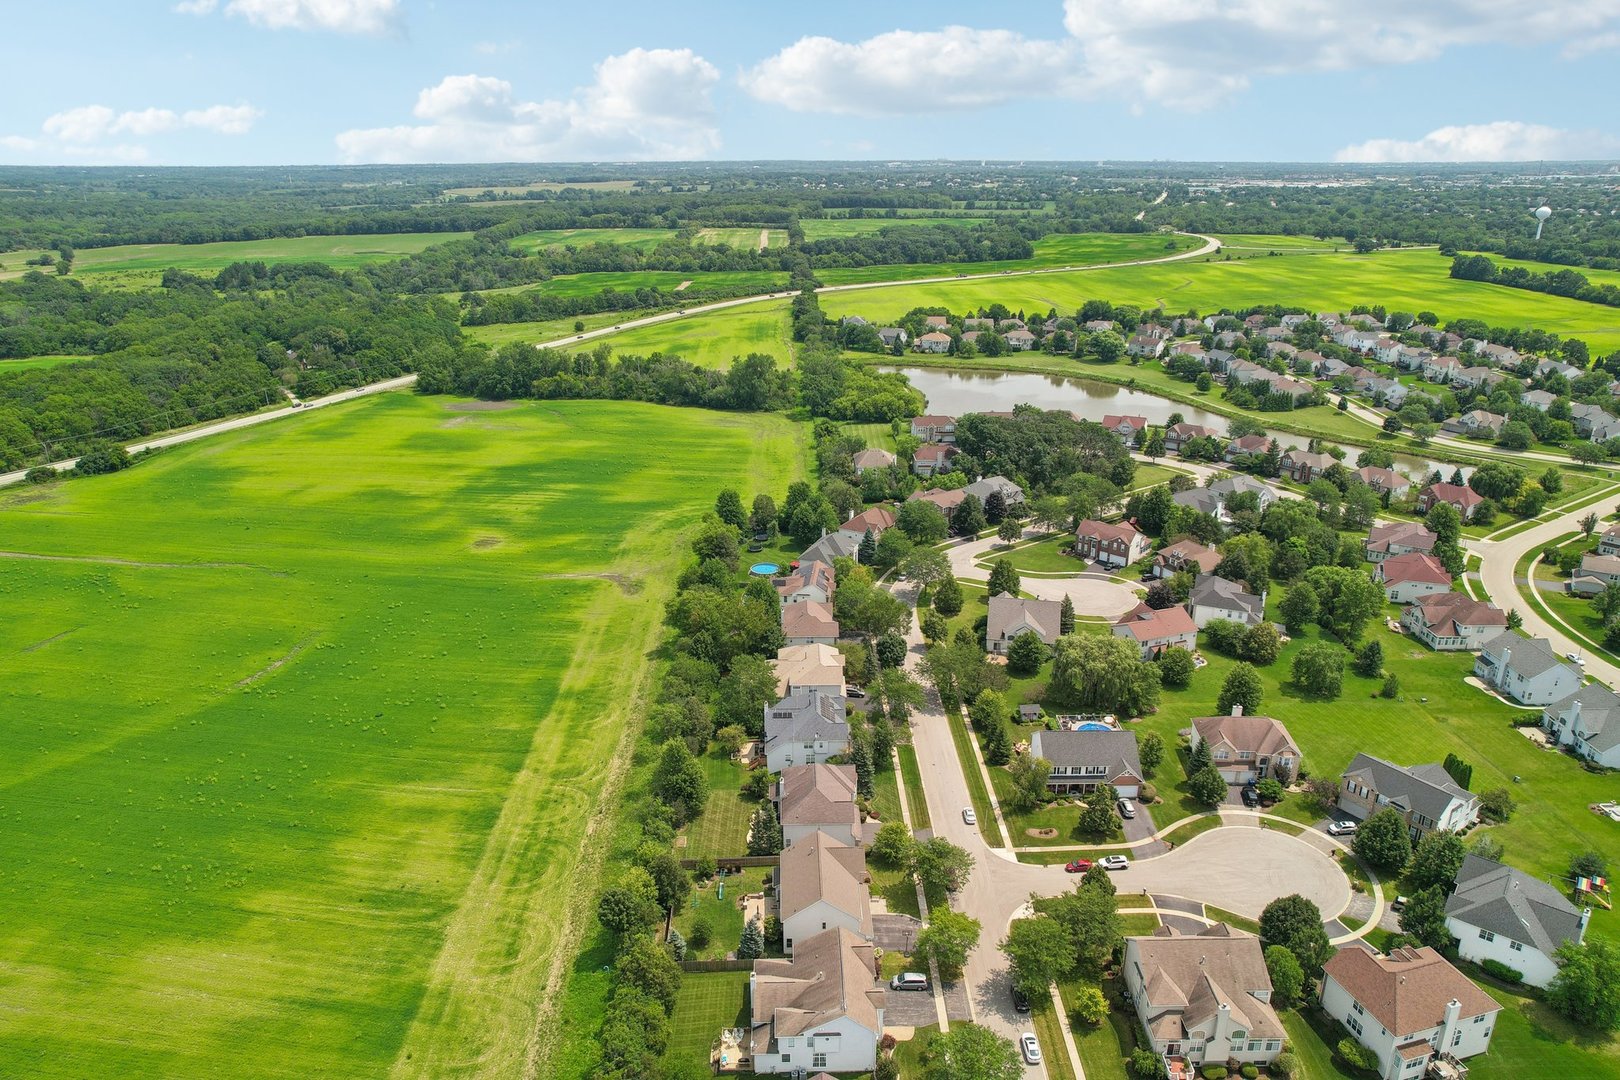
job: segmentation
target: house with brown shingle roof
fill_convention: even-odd
[[[1281,457],[1281,469],[1296,482],[1307,484],[1318,477],[1338,461],[1330,454],[1295,450],[1290,450]]]
[[[1180,453],[1186,445],[1196,438],[1219,438],[1219,433],[1216,429],[1202,425],[1183,422],[1167,427],[1165,434],[1166,451],[1172,453]]]
[[[1324,1012],[1346,1025],[1355,1039],[1375,1056],[1380,1080],[1406,1080],[1426,1074],[1430,1062],[1447,1057],[1459,1061],[1487,1051],[1501,1006],[1432,948],[1401,948],[1380,956],[1357,944],[1339,950],[1325,965],[1320,997]]]
[[[1447,591],[1421,598],[1404,609],[1401,616],[1401,626],[1406,633],[1437,651],[1473,651],[1506,629],[1506,616],[1500,609],[1489,603],[1472,599],[1461,593]]]
[[[1076,555],[1086,562],[1098,562],[1108,566],[1123,567],[1135,563],[1145,556],[1149,548],[1149,539],[1129,523],[1112,524],[1089,519],[1078,523],[1076,530]]]
[[[796,601],[783,606],[781,610],[781,626],[785,642],[788,646],[801,645],[815,645],[834,646],[841,630],[830,605],[815,601]]]
[[[792,960],[766,959],[756,960],[749,984],[750,1018],[749,1049],[751,1071],[761,1074],[800,1073],[807,1068],[834,1070],[841,1074],[868,1073],[874,1069],[884,1022],[886,993],[878,982],[874,945],[845,929],[832,929],[802,941]]]
[[[871,531],[875,539],[880,538],[883,533],[894,526],[896,519],[895,512],[889,507],[881,504],[870,507],[846,520],[837,531],[851,535],[858,543],[863,540],[866,532]]]
[[[1061,615],[1061,604],[1057,601],[1035,599],[1027,600],[1002,593],[989,598],[985,650],[998,655],[1005,655],[1012,640],[1026,632],[1033,632],[1048,646],[1054,645],[1060,635]]]
[[[1172,646],[1180,646],[1190,651],[1195,649],[1198,627],[1184,607],[1176,606],[1160,610],[1153,609],[1144,604],[1140,604],[1112,625],[1113,636],[1126,638],[1139,646],[1143,659],[1150,659]]]
[[[926,444],[914,450],[912,470],[917,476],[928,477],[950,471],[952,460],[959,454],[954,446],[942,444]]]
[[[1433,555],[1415,552],[1393,556],[1376,564],[1372,576],[1383,588],[1387,599],[1394,603],[1407,604],[1429,595],[1450,591],[1453,578]]]
[[[955,443],[956,418],[944,415],[924,415],[910,419],[910,432],[913,437],[920,439],[927,443]]]
[[[1101,418],[1100,424],[1112,432],[1128,445],[1133,444],[1139,433],[1144,431],[1148,425],[1146,418],[1142,416],[1107,414]]]
[[[795,954],[795,942],[809,939],[826,930],[842,928],[870,942],[873,930],[864,849],[842,842],[824,832],[812,831],[782,851],[777,874],[780,917],[783,925],[784,950],[790,955]]]
[[[1212,762],[1230,784],[1242,784],[1274,776],[1286,782],[1298,775],[1302,755],[1283,723],[1269,716],[1245,715],[1239,705],[1230,715],[1193,718],[1189,743],[1192,750],[1205,743],[1209,744]]]
[[[790,846],[819,832],[847,846],[859,846],[863,838],[861,815],[857,800],[857,775],[853,765],[814,764],[790,766],[782,771],[773,795],[778,807],[784,846]]]
[[[929,502],[937,507],[948,516],[966,497],[966,491],[959,489],[949,489],[932,488],[915,492],[909,496],[907,501],[918,500]]]
[[[823,562],[811,560],[801,560],[797,568],[788,575],[775,579],[774,584],[783,604],[806,600],[828,603],[832,600],[835,589],[835,575],[832,566]]]
[[[1228,1060],[1268,1065],[1281,1053],[1286,1033],[1271,1003],[1272,987],[1259,939],[1218,923],[1194,935],[1184,935],[1171,928],[1162,928],[1152,936],[1126,938],[1122,966],[1128,995],[1156,1053],[1168,1059],[1178,1059],[1194,1069],[1206,1063],[1225,1065]]]
[[[933,331],[918,336],[912,344],[915,351],[926,353],[944,353],[948,351],[951,345],[951,339],[949,335],[938,331]]]
[[[1467,486],[1448,483],[1435,483],[1427,486],[1420,493],[1417,504],[1417,512],[1425,514],[1435,505],[1443,502],[1453,506],[1458,512],[1464,522],[1469,521],[1478,505],[1483,501],[1482,497]]]
[[[1437,535],[1417,522],[1397,522],[1386,525],[1376,525],[1372,527],[1364,549],[1366,560],[1373,562],[1381,562],[1393,556],[1414,552],[1431,553],[1438,539]]]
[[[869,448],[856,453],[852,459],[855,471],[858,476],[871,469],[884,468],[894,465],[897,459],[895,455],[889,451],[877,448]]]
[[[843,693],[845,686],[845,656],[834,647],[824,644],[789,645],[779,649],[776,659],[771,662],[777,681],[777,695],[786,696],[791,692],[816,690],[832,696]]]
[[[1378,495],[1388,494],[1393,498],[1398,498],[1410,490],[1411,481],[1402,474],[1392,469],[1373,466],[1365,466],[1356,470],[1355,475]]]
[[[1186,568],[1196,574],[1212,573],[1223,557],[1216,548],[1191,540],[1182,540],[1161,549],[1155,556],[1152,571],[1156,578],[1168,578]]]

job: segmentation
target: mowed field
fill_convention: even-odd
[[[21,358],[0,360],[0,376],[11,373],[40,368],[57,366],[61,364],[92,359],[92,357],[84,355],[61,355],[43,355]]]
[[[174,268],[211,276],[232,263],[244,261],[285,262],[321,262],[341,270],[377,262],[394,260],[471,234],[463,232],[442,232],[302,237],[188,245],[172,244],[130,245],[76,250],[72,276],[100,278],[118,274],[129,284],[155,284],[165,269]],[[33,268],[25,265],[27,260],[41,253],[34,251],[0,253],[0,278],[17,277]],[[97,280],[96,284],[114,284],[119,282]]]
[[[650,251],[660,243],[676,236],[676,230],[655,228],[609,228],[605,229],[562,229],[534,231],[517,236],[511,242],[512,246],[524,250],[535,251],[550,247],[573,246],[582,247],[594,244],[608,244]]]
[[[600,847],[589,838],[608,819],[685,530],[723,487],[779,491],[804,471],[803,429],[783,419],[611,403],[546,402],[503,408],[391,393],[168,451],[123,474],[0,495],[0,717],[0,908],[0,1075],[26,1077],[547,1076],[535,1024],[575,955],[566,927],[589,901]]]
[[[867,235],[892,227],[922,228],[944,225],[966,227],[984,223],[990,219],[982,217],[902,218],[847,218],[801,219],[800,224],[806,239],[810,241],[821,239]]]
[[[609,288],[624,292],[645,288],[654,288],[672,292],[685,282],[690,282],[688,290],[721,289],[744,289],[765,293],[781,288],[789,281],[786,273],[743,271],[645,271],[616,273],[605,272],[558,276],[536,286],[526,286],[522,289],[537,289],[541,294],[568,297],[593,295]]]
[[[949,276],[998,274],[1002,272],[1060,267],[1099,265],[1162,257],[1201,246],[1203,242],[1187,236],[1157,233],[1136,234],[1053,234],[1034,241],[1034,255],[1032,259],[970,263],[944,263],[828,268],[816,270],[816,275],[824,284],[833,285]]]
[[[1182,311],[1191,308],[1202,312],[1267,303],[1301,306],[1314,311],[1339,311],[1357,303],[1382,304],[1392,310],[1433,310],[1443,319],[1476,317],[1494,325],[1531,326],[1587,340],[1596,354],[1620,348],[1620,309],[1516,289],[1449,278],[1450,260],[1432,250],[1402,249],[1364,255],[1326,254],[1316,256],[1175,262],[1156,265],[1101,268],[1089,271],[891,286],[822,295],[821,308],[832,318],[858,313],[881,324],[917,306],[941,305],[958,312],[1000,301],[1012,309],[1073,311],[1088,298]],[[897,273],[899,268],[872,268]]]
[[[756,228],[728,228],[711,227],[698,229],[695,240],[699,244],[724,245],[737,249],[758,249],[762,247],[783,247],[787,245],[787,230],[779,228],[766,229]],[[765,236],[765,244],[761,244],[761,235]]]
[[[599,339],[610,344],[616,353],[647,355],[657,352],[677,355],[695,364],[707,367],[727,367],[734,358],[757,352],[774,355],[782,366],[789,366],[793,354],[787,301],[763,301],[643,327],[634,328]],[[596,341],[580,343],[586,348],[594,348]],[[636,317],[627,313],[626,320]]]

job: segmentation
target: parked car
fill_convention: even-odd
[[[1025,1032],[1019,1037],[1019,1045],[1022,1056],[1027,1065],[1038,1065],[1042,1063],[1042,1054],[1036,1037],[1033,1033]]]
[[[1241,800],[1244,805],[1251,808],[1258,806],[1260,799],[1256,786],[1245,786],[1241,792]]]
[[[1125,870],[1129,865],[1129,859],[1123,855],[1107,855],[1096,863],[1105,870],[1112,871]]]
[[[863,699],[867,696],[864,690],[855,686],[846,686],[845,691],[845,697],[852,699]]]
[[[929,980],[927,974],[916,972],[904,972],[892,977],[890,985],[891,989],[902,991],[926,991],[930,989]]]
[[[1357,829],[1357,822],[1353,820],[1335,820],[1329,824],[1326,830],[1330,835],[1338,836],[1354,834]]]
[[[1124,819],[1134,819],[1136,812],[1134,805],[1129,798],[1120,798],[1117,805],[1119,812]]]
[[[963,809],[962,816],[965,823],[969,825],[976,825],[976,813],[974,809],[970,807]]]
[[[1027,996],[1015,985],[1011,991],[1012,1000],[1016,1012],[1021,1013],[1028,1013],[1030,1010],[1030,1002]]]
[[[1396,912],[1402,912],[1410,900],[1405,896],[1397,895],[1391,905],[1391,909]]]
[[[1092,867],[1093,861],[1089,859],[1080,858],[1071,861],[1065,864],[1065,871],[1069,873],[1084,873]]]

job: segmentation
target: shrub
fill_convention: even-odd
[[[1257,1066],[1253,1064],[1244,1064],[1240,1069],[1240,1075],[1246,1080],[1256,1080],[1259,1071]]]
[[[1163,1080],[1167,1075],[1167,1070],[1163,1059],[1151,1049],[1136,1048],[1126,1060],[1127,1071],[1136,1080]]]
[[[700,949],[705,947],[712,941],[713,929],[707,913],[701,913],[695,917],[687,937],[687,943],[691,948]]]
[[[1205,1080],[1225,1080],[1230,1071],[1224,1066],[1216,1065],[1206,1065],[1201,1069],[1201,1074]]]
[[[60,477],[56,469],[45,465],[29,468],[24,478],[27,483],[34,485],[38,485],[52,482]]]
[[[1142,783],[1139,788],[1139,801],[1146,804],[1153,804],[1157,799],[1157,793],[1155,785],[1148,783]]]
[[[1510,984],[1517,984],[1523,981],[1523,973],[1502,962],[1487,958],[1480,963],[1481,968],[1489,975],[1502,982]]]
[[[1350,1037],[1345,1037],[1338,1042],[1336,1049],[1338,1056],[1351,1067],[1357,1069],[1367,1069],[1371,1067],[1370,1055],[1360,1044]]]
[[[1290,1076],[1297,1068],[1297,1060],[1292,1052],[1284,1051],[1278,1055],[1268,1067],[1269,1072],[1284,1076]]]

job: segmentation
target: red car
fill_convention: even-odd
[[[1083,873],[1089,870],[1093,864],[1093,860],[1081,858],[1069,862],[1064,866],[1067,873]]]

